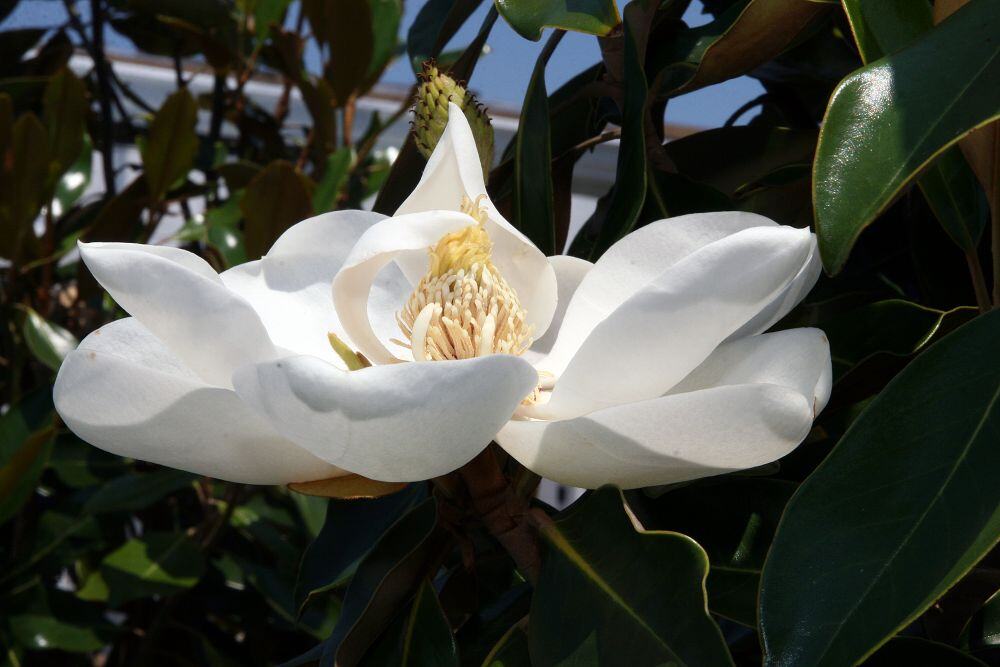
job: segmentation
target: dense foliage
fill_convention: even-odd
[[[612,0],[496,0],[474,41],[455,50],[452,37],[484,0],[428,0],[401,42],[402,0],[206,0],[157,3],[140,0],[64,0],[64,23],[0,32],[0,310],[0,646],[3,665],[261,665],[274,663],[364,665],[979,665],[1000,661],[1000,347],[1000,155],[1000,3],[995,0],[703,0],[712,21],[690,28],[682,19],[690,0],[635,1],[618,9]],[[376,148],[380,134],[410,108],[355,127],[355,106],[395,57],[409,59],[417,73],[428,60],[476,90],[475,65],[498,19],[527,39],[545,38],[521,110],[521,133],[499,153],[488,180],[492,199],[541,249],[594,259],[624,234],[654,220],[694,212],[745,209],[796,227],[815,226],[826,272],[808,299],[776,327],[820,326],[832,344],[835,384],[830,402],[803,445],[775,465],[668,487],[592,491],[561,514],[537,502],[530,528],[542,541],[542,567],[534,585],[484,527],[481,517],[442,485],[415,484],[371,501],[316,498],[279,488],[229,484],[106,454],[71,435],[54,415],[50,388],[62,357],[83,335],[122,315],[76,258],[76,240],[148,241],[165,215],[185,219],[172,242],[200,254],[219,270],[261,255],[286,228],[313,213],[356,207],[373,197],[375,210],[392,213],[419,178],[425,159],[411,135],[394,159]],[[741,75],[757,78],[765,90],[725,124],[666,142],[672,99]],[[104,49],[108,30],[175,65],[176,91],[155,108],[117,77]],[[579,234],[568,239],[573,167],[595,144],[618,141],[617,178]],[[565,29],[599,39],[602,59],[550,93],[543,73]],[[261,73],[279,80],[284,93],[270,110],[254,104],[244,89]],[[312,119],[306,133],[286,126],[292,91],[300,93]],[[213,91],[192,95],[186,63],[211,72]],[[114,145],[138,145],[141,165],[122,161]],[[513,488],[527,497],[538,480],[518,473]],[[92,58],[86,69],[68,67],[74,52]],[[0,0],[0,21],[17,8],[18,0]]]

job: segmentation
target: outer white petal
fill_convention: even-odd
[[[797,390],[765,383],[716,387],[613,407],[562,422],[510,421],[499,433],[496,441],[524,465],[542,476],[572,486],[595,488],[607,482],[630,488],[678,482],[761,465],[780,458],[796,447],[808,434],[812,421],[812,406]]]
[[[824,408],[830,396],[832,381],[832,365],[828,339],[822,330],[812,328],[798,328],[752,336],[723,343],[695,370],[670,390],[670,394],[678,394],[726,385],[757,384],[772,384],[794,389],[803,395],[812,407],[814,416]]]
[[[228,388],[233,370],[246,363],[276,358],[278,353],[257,313],[247,301],[229,290],[211,267],[191,253],[174,248],[122,243],[80,243],[81,256],[99,283],[109,292],[116,302],[167,345],[171,351],[208,383]]]
[[[87,442],[106,451],[235,482],[263,484],[278,484],[327,478],[345,473],[279,436],[268,424],[242,403],[233,391],[209,386],[196,377],[163,344],[132,317],[103,326],[85,339],[62,363],[53,391],[56,408],[71,430]]]
[[[584,414],[597,409],[661,396],[700,364],[711,351],[781,293],[794,278],[812,250],[814,239],[808,231],[776,226],[762,226],[746,229],[709,244],[683,257],[618,305],[583,291],[601,267],[599,262],[586,277],[573,298],[551,354],[537,366],[556,375],[557,381],[547,404],[540,404],[522,413],[539,418],[565,418]],[[586,311],[600,323],[584,334],[572,328],[571,313]]]
[[[403,267],[406,259],[423,262],[423,268],[417,278],[426,271],[429,261],[429,249],[444,235],[475,223],[471,217],[456,211],[430,211],[416,214],[386,219],[370,227],[357,241],[333,281],[333,303],[342,328],[360,352],[376,363],[392,363],[401,359],[391,352],[373,329],[372,318],[393,318],[405,302],[405,297],[395,304],[389,299],[371,300],[373,288],[383,270],[395,271],[394,261]]]
[[[821,274],[822,268],[818,247],[814,244],[813,249],[804,265],[788,287],[759,313],[742,327],[730,336],[730,340],[761,333],[767,330],[786,315],[808,295]]]
[[[523,357],[534,364],[550,352],[558,334],[570,300],[584,278],[594,266],[590,261],[566,255],[556,255],[548,258],[556,274],[558,290],[557,306],[548,330],[542,337],[536,339],[529,350],[524,353]]]
[[[318,356],[334,363],[343,363],[328,344],[327,333],[334,332],[343,337],[343,329],[337,317],[331,295],[331,285],[334,277],[358,239],[372,226],[386,217],[379,214],[362,211],[339,211],[321,215],[302,221],[286,231],[263,258],[234,267],[221,274],[222,281],[230,289],[245,298],[254,307],[267,329],[269,336],[276,345],[296,353]],[[379,303],[390,301],[397,304],[409,289],[398,270],[394,267],[382,273],[372,290],[372,302]]]
[[[702,248],[744,230],[756,227],[777,227],[777,223],[757,214],[742,212],[715,212],[684,215],[653,222],[629,234],[610,247],[596,262],[595,267],[582,282],[567,310],[561,328],[563,341],[559,344],[568,354],[579,345],[600,321],[618,306],[655,280],[674,264]],[[562,359],[557,363],[565,364],[568,359]]]
[[[448,123],[424,170],[422,177],[417,186],[396,212],[400,215],[440,209],[458,209],[464,197],[474,200],[487,193],[473,133],[462,111],[450,102]],[[488,215],[487,230],[494,244],[493,262],[516,292],[527,313],[528,323],[533,325],[537,336],[542,336],[548,328],[556,303],[556,277],[544,255],[532,242],[505,219],[487,197],[485,201]]]
[[[442,475],[464,465],[486,446],[537,382],[537,374],[526,361],[515,357],[496,355],[474,359],[428,363],[393,364],[346,372],[313,357],[294,357],[239,369],[233,379],[239,397],[266,416],[280,433],[332,464],[372,479],[391,482],[420,480]]]

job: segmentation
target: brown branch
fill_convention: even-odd
[[[516,494],[500,468],[492,444],[458,471],[465,482],[469,492],[472,507],[483,524],[511,556],[518,568],[529,581],[536,583],[541,565],[541,555],[537,535],[525,519],[530,509],[529,500]]]

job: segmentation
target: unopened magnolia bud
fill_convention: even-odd
[[[424,63],[415,100],[413,129],[418,149],[426,157],[430,156],[442,135],[448,120],[448,103],[453,102],[462,109],[473,131],[485,178],[487,178],[492,165],[494,146],[494,134],[490,118],[481,104],[463,86],[447,75],[443,73],[432,63]]]

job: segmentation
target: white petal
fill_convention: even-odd
[[[822,265],[817,245],[814,245],[809,257],[796,276],[786,289],[781,293],[757,315],[730,336],[730,340],[758,334],[766,331],[786,315],[807,296],[818,279],[822,270]]]
[[[278,354],[256,312],[246,300],[229,290],[209,266],[191,253],[179,249],[126,243],[80,243],[81,256],[97,280],[123,308],[166,344],[176,356],[208,383],[222,387],[229,387],[232,370],[246,363],[275,358]]]
[[[468,360],[397,364],[346,372],[313,357],[295,357],[243,368],[234,375],[235,389],[243,400],[268,417],[279,432],[330,463],[372,479],[389,482],[422,480],[445,474],[465,464],[486,446],[538,380],[535,372],[526,361],[502,354]]]
[[[480,196],[487,194],[473,132],[461,110],[450,102],[448,123],[424,170],[422,177],[416,188],[397,210],[395,216],[441,209],[457,211],[464,197],[474,201]],[[543,253],[525,236],[506,220],[487,197],[485,201],[488,219],[486,229],[494,244],[493,261],[505,279],[516,292],[527,313],[527,323],[534,327],[535,335],[540,337],[547,331],[556,305],[556,280],[554,272]]]
[[[749,384],[718,387],[613,407],[566,421],[509,421],[495,440],[522,464],[542,476],[567,485],[591,488],[610,483],[627,488],[673,483],[766,464],[787,454],[805,438],[812,424],[812,406],[797,390],[766,384]]]
[[[614,405],[643,400],[662,395],[700,364],[712,350],[780,294],[797,274],[816,243],[809,231],[777,226],[760,226],[746,229],[706,245],[680,259],[618,306],[583,290],[602,267],[599,262],[581,284],[573,298],[551,354],[537,366],[558,378],[547,404],[536,405],[524,415],[545,418],[567,418]],[[574,310],[597,320],[598,324],[582,334],[570,321]]]
[[[558,291],[557,306],[553,314],[552,321],[547,332],[541,337],[536,339],[529,350],[524,353],[523,357],[534,364],[550,352],[558,334],[570,300],[583,279],[592,268],[594,264],[586,260],[566,255],[558,255],[547,258],[556,273]]]
[[[579,346],[597,324],[622,303],[655,280],[668,269],[681,260],[702,248],[744,230],[756,227],[777,227],[777,223],[757,214],[742,212],[715,212],[684,215],[653,222],[630,233],[610,247],[599,259],[578,288],[564,318],[561,328],[564,340],[560,345],[567,353]],[[556,365],[565,364],[569,358],[558,361]]]
[[[793,389],[802,394],[813,408],[814,417],[824,408],[830,395],[832,378],[832,366],[828,339],[821,330],[813,328],[797,328],[758,335],[730,341],[722,344],[695,370],[669,391],[671,395],[726,385],[757,384],[773,384]]]
[[[375,363],[392,363],[401,359],[388,350],[373,328],[369,310],[382,319],[395,316],[405,303],[405,298],[394,304],[388,299],[373,300],[373,286],[379,279],[381,272],[395,260],[406,274],[406,266],[422,261],[423,269],[414,277],[409,275],[411,282],[415,282],[427,270],[430,248],[444,235],[475,223],[471,217],[456,211],[430,211],[422,213],[386,219],[370,227],[358,240],[333,281],[333,302],[343,330],[358,349]]]
[[[244,405],[233,391],[209,386],[197,378],[156,338],[131,317],[102,327],[86,338],[62,363],[54,388],[55,405],[62,419],[80,438],[106,451],[226,480],[245,483],[278,484],[319,479],[345,474],[278,435],[269,424]]]
[[[332,331],[343,337],[343,330],[337,317],[331,295],[331,282],[352,248],[365,231],[386,217],[375,213],[351,210],[324,214],[302,221],[286,231],[263,258],[234,267],[221,274],[222,281],[230,289],[246,299],[256,310],[275,344],[294,353],[318,356],[334,363],[342,363],[328,343],[327,334]],[[376,283],[372,299],[382,298],[391,285],[382,280]],[[401,284],[403,279],[397,270],[382,274]]]

